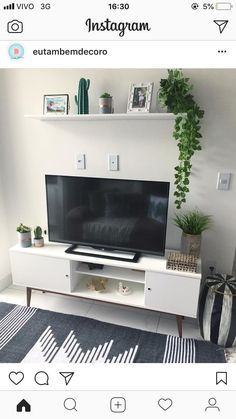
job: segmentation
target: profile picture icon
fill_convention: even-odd
[[[20,59],[24,57],[24,48],[21,44],[17,43],[15,43],[9,46],[8,53],[11,59]]]

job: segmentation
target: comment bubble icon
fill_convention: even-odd
[[[44,371],[40,371],[36,373],[34,377],[35,382],[39,385],[49,385],[49,378],[48,374]]]

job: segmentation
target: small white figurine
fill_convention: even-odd
[[[122,281],[120,281],[119,284],[118,290],[119,294],[123,295],[124,296],[129,295],[131,293],[131,289],[128,286],[124,285]]]

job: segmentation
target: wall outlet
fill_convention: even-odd
[[[220,190],[229,190],[230,184],[231,173],[220,173],[219,171],[217,179],[217,189]]]
[[[111,171],[118,171],[119,169],[119,155],[115,154],[109,154],[108,157],[108,169]]]
[[[217,265],[216,260],[207,260],[206,263],[207,274],[214,274],[217,272],[216,268],[217,270]]]
[[[85,154],[76,154],[76,168],[79,170],[84,170],[86,167],[85,158]]]

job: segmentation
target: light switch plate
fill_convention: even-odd
[[[79,170],[84,170],[86,168],[85,165],[85,154],[76,154],[76,168]]]
[[[217,189],[220,190],[229,190],[230,183],[231,173],[220,173],[219,171],[217,181]]]
[[[111,171],[118,171],[119,169],[119,155],[115,154],[109,154],[108,157],[108,169]]]

